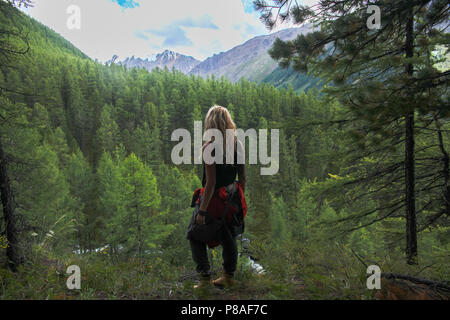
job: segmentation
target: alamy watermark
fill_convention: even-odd
[[[377,30],[381,28],[381,10],[379,6],[375,5],[369,5],[367,8],[367,13],[372,15],[368,17],[367,22],[367,28],[370,30]]]
[[[66,25],[69,30],[80,30],[81,28],[81,10],[79,6],[75,5],[69,5],[71,6],[67,7],[66,12],[69,16],[66,21]]]
[[[268,153],[268,129],[259,129],[258,132],[254,129],[249,129],[245,131],[241,129],[227,129],[225,139],[226,143],[224,155],[224,138],[222,132],[217,129],[209,129],[202,135],[202,121],[194,121],[194,149],[193,164],[202,164],[202,156],[201,152],[203,141],[209,141],[213,140],[213,142],[206,146],[203,153],[203,159],[207,165],[212,163],[223,164],[225,154],[225,164],[234,164],[234,135],[237,139],[237,164],[245,164],[246,160],[245,154],[246,138],[249,138],[249,145],[248,164],[255,164],[270,165],[260,169],[260,175],[274,175],[278,173],[279,169],[279,129],[270,129],[270,156]],[[171,156],[172,161],[175,165],[186,164],[192,164],[192,141],[191,134],[188,130],[180,128],[172,132],[171,141],[181,141],[172,149]]]
[[[375,265],[369,265],[366,272],[370,276],[367,278],[366,285],[369,290],[377,289],[381,289],[381,270],[379,266]]]
[[[74,290],[75,289],[80,290],[81,288],[81,271],[79,266],[75,265],[70,265],[67,269],[66,273],[70,275],[67,280],[66,284],[68,289],[70,290]]]

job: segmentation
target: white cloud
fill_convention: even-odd
[[[157,1],[143,0],[137,1],[141,6],[126,10],[110,0],[35,0],[35,7],[24,10],[33,17],[54,30],[70,41],[89,56],[104,61],[110,59],[114,53],[122,59],[128,56],[146,57],[166,49],[172,50],[195,57],[200,60],[219,52],[228,50],[255,36],[270,33],[259,20],[257,13],[245,13],[244,7],[241,0],[201,0]],[[66,23],[69,16],[66,11],[70,5],[78,5],[81,10],[81,30],[69,30]],[[180,43],[171,47],[163,45],[166,38],[161,34],[170,29],[182,31],[174,34],[181,37],[183,32],[189,41],[173,41],[168,43]],[[192,21],[201,23],[199,27],[194,27],[189,23],[185,23],[188,18]],[[207,20],[218,28],[207,28]],[[159,30],[159,32],[149,32],[149,30]]]

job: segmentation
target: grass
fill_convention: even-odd
[[[213,286],[195,291],[193,287],[197,280],[192,261],[185,259],[184,263],[169,263],[170,259],[159,257],[141,259],[113,256],[103,252],[78,255],[56,255],[52,252],[41,248],[33,248],[33,253],[15,274],[6,268],[4,249],[0,249],[0,299],[44,299],[65,300],[94,299],[144,300],[148,299],[219,300],[263,300],[270,299],[297,300],[320,299],[354,299],[358,300],[373,299],[376,292],[366,288],[366,268],[344,248],[331,245],[329,248],[321,246],[322,251],[295,247],[256,254],[265,258],[259,261],[267,272],[258,274],[240,257],[235,278],[235,285],[228,289],[220,289]],[[418,274],[425,278],[438,280],[448,278],[448,268],[439,268],[449,264],[444,260],[435,260],[431,266],[405,266],[402,259],[389,259],[385,258],[380,266],[382,271],[413,275]],[[66,270],[69,265],[78,265],[81,271],[81,290],[69,290],[66,285],[67,277]],[[218,277],[221,272],[221,251],[213,251],[210,256],[213,276]]]
[[[57,257],[48,252],[40,251],[34,255],[32,259],[20,266],[17,273],[10,272],[4,263],[0,266],[0,299],[52,299],[56,300],[63,299],[69,300],[76,299],[188,299],[240,300],[245,299],[296,299],[291,295],[293,291],[289,286],[280,285],[276,280],[266,275],[258,275],[241,261],[235,277],[235,285],[228,289],[221,289],[213,287],[199,290],[193,289],[197,276],[191,267],[169,265],[161,258],[148,259],[144,260],[132,258],[125,260],[99,253],[80,255],[73,255]],[[67,277],[66,270],[69,265],[79,265],[81,272],[81,290],[69,290],[66,285]],[[222,271],[217,266],[213,271],[213,276],[218,277]]]

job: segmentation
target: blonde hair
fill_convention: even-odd
[[[232,118],[228,109],[222,106],[216,105],[209,109],[205,118],[205,129],[204,127],[205,132],[210,129],[217,129],[222,132],[223,140],[224,150],[226,150],[226,129],[232,129],[234,133],[235,138],[236,126],[234,122],[233,122]],[[225,151],[224,154],[225,156]]]

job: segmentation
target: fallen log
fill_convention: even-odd
[[[446,283],[405,275],[390,273],[382,273],[381,276],[382,280],[381,285],[381,289],[375,294],[375,298],[381,300],[450,300],[450,286]]]

